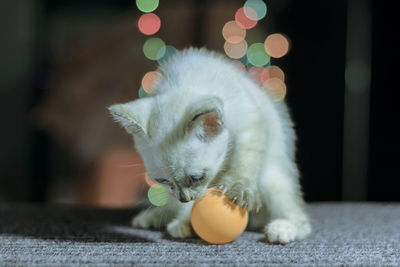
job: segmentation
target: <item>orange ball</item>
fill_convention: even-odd
[[[191,214],[191,223],[193,228],[197,235],[208,243],[217,244],[223,244],[231,242],[241,235],[241,234],[246,228],[248,221],[248,213],[246,209],[235,204],[219,191],[214,188],[209,188],[206,193],[205,196],[199,199],[194,203]]]

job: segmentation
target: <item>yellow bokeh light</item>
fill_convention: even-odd
[[[158,71],[152,71],[147,73],[143,76],[141,84],[142,84],[142,87],[146,93],[150,95],[154,95],[156,93],[155,88],[162,76]]]
[[[247,48],[248,47],[247,44],[246,40],[242,40],[241,42],[237,43],[231,43],[226,41],[224,45],[224,50],[227,55],[231,58],[236,59],[238,59],[242,57],[246,54]]]
[[[266,91],[271,98],[276,101],[280,101],[284,99],[286,95],[287,90],[286,85],[283,81],[277,78],[270,78],[264,82],[263,85],[263,86],[266,90]]]
[[[282,69],[277,66],[273,65],[271,66],[266,67],[266,69],[269,73],[269,77],[272,78],[277,78],[281,80],[283,83],[285,80],[285,75]]]
[[[278,33],[276,33],[268,36],[265,40],[264,44],[266,52],[272,57],[276,58],[280,58],[284,56],[288,53],[290,47],[290,43],[288,38],[282,34]]]
[[[240,27],[239,26],[235,21],[228,21],[224,26],[222,30],[222,34],[225,40],[230,43],[236,44],[242,42],[245,38],[246,34],[246,30]]]

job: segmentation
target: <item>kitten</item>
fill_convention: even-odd
[[[165,207],[153,207],[137,215],[132,222],[134,227],[149,228],[164,225],[171,236],[177,238],[190,237],[193,233],[190,224],[190,212],[194,200],[202,196],[209,187],[216,186],[235,202],[251,211],[251,227],[263,227],[268,241],[275,243],[286,243],[305,238],[312,230],[306,211],[299,183],[299,174],[295,161],[295,133],[285,103],[272,101],[262,88],[243,71],[221,55],[202,49],[189,49],[177,53],[159,67],[162,77],[156,83],[156,95],[127,103],[114,105],[108,108],[115,120],[121,123],[128,133],[133,136],[135,146],[144,161],[145,167],[150,177],[167,188],[173,196]]]

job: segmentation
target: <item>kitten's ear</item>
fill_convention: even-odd
[[[190,116],[185,131],[188,133],[194,131],[196,135],[203,141],[207,141],[218,135],[222,130],[224,125],[223,110],[223,104],[222,100],[218,97],[210,96],[206,96],[197,101],[194,105],[192,105],[189,111]]]
[[[116,104],[108,107],[109,112],[113,117],[115,121],[120,123],[124,127],[128,133],[132,134],[136,134],[142,136],[148,136],[147,123],[151,112],[153,99],[154,98],[148,98],[140,99],[130,102],[123,104]]]

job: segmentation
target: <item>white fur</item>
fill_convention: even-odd
[[[222,56],[203,49],[189,49],[178,53],[168,61],[161,65],[159,69],[163,77],[157,84],[155,96],[109,107],[111,113],[133,136],[137,151],[141,154],[150,177],[167,179],[166,186],[174,197],[182,196],[187,199],[195,199],[203,195],[207,187],[217,186],[234,201],[252,211],[254,215],[252,225],[256,227],[263,227],[269,242],[286,243],[304,238],[311,232],[311,227],[307,216],[299,182],[299,174],[295,161],[295,136],[293,125],[284,102],[275,102],[245,73]],[[167,231],[174,237],[186,237],[191,235],[189,219],[192,201],[184,204],[173,198],[166,207],[159,208],[155,207],[138,215],[133,222],[134,227],[152,228],[160,219],[160,210],[167,213],[170,220],[165,220]],[[193,114],[202,114],[209,111],[221,120],[218,134],[213,137],[199,121],[189,128]],[[186,186],[188,175],[199,174],[206,170],[206,180],[194,186]],[[202,139],[203,135],[211,136],[206,140]],[[261,209],[259,213],[254,212]]]

